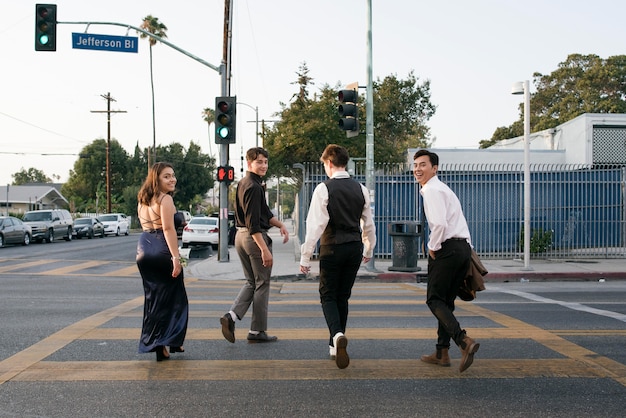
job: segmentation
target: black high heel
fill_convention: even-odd
[[[171,359],[170,358],[170,356],[165,354],[167,352],[165,348],[165,346],[157,346],[155,352],[156,350],[156,361],[158,362]]]
[[[170,353],[184,353],[185,351],[184,347],[182,346],[170,346]]]

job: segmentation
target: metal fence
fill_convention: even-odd
[[[626,166],[544,165],[531,165],[531,258],[626,258]],[[459,165],[441,165],[437,175],[459,196],[468,224],[474,246],[479,255],[489,258],[523,258],[523,186],[523,164]],[[393,245],[389,230],[389,225],[416,220],[423,225],[421,243],[428,239],[427,224],[421,209],[421,196],[409,164],[375,164],[374,216],[378,241],[374,255],[379,258],[391,258]],[[308,163],[303,165],[303,185],[298,195],[298,207],[295,212],[297,231],[300,240],[304,240],[306,216],[314,187],[326,179],[322,163]],[[356,180],[365,184],[365,162],[359,161],[350,165],[349,170]]]

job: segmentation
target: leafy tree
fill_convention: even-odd
[[[141,39],[148,38],[149,43],[150,73],[152,100],[153,137],[153,156],[154,154],[153,162],[156,162],[156,138],[155,115],[155,99],[154,90],[153,67],[153,58],[152,47],[158,42],[154,37],[150,37],[144,33],[140,33]],[[161,38],[167,38],[167,33],[166,35],[167,28],[158,18],[151,15],[149,15],[144,18],[140,27],[146,31]],[[150,159],[148,159],[149,163]]]
[[[426,123],[434,114],[437,108],[430,102],[430,81],[425,81],[420,85],[412,70],[406,80],[399,80],[396,75],[387,76],[382,81],[378,80],[374,83],[374,113],[375,161],[386,162],[406,162],[406,149],[421,147],[426,148],[431,146],[430,131]]]
[[[171,144],[165,147],[158,147],[157,150],[160,161],[165,161],[173,163],[177,179],[176,193],[174,197],[176,205],[182,209],[188,209],[189,205],[197,201],[197,195],[203,197],[209,189],[213,187],[215,181],[214,174],[216,171],[215,159],[201,152],[201,146],[192,141],[187,152],[180,144],[176,143]]]
[[[52,183],[52,179],[51,179],[41,170],[32,167],[27,170],[23,168],[18,172],[12,174],[13,180],[13,185],[21,185],[31,183]]]
[[[626,55],[615,56],[603,59],[595,55],[570,54],[551,74],[545,75],[538,73],[533,74],[536,92],[531,94],[530,107],[530,123],[532,132],[539,131],[555,127],[585,113],[626,113]],[[509,127],[498,127],[490,140],[484,140],[480,142],[480,147],[485,148],[502,139],[515,137],[523,135],[523,102],[520,106],[520,118]]]
[[[317,161],[327,144],[336,143],[346,147],[352,157],[365,157],[366,140],[363,130],[358,136],[347,138],[345,132],[338,127],[337,98],[338,85],[333,88],[324,84],[317,95],[310,97],[309,88],[313,83],[305,62],[297,72],[298,91],[293,97],[290,105],[280,103],[282,110],[276,114],[281,120],[263,131],[263,142],[270,155],[268,175],[275,175],[298,178],[292,167],[294,163]],[[375,161],[395,162],[404,161],[407,147],[429,146],[429,130],[425,123],[435,113],[435,108],[430,102],[430,85],[428,81],[418,86],[417,80],[411,71],[407,80],[398,80],[396,76],[390,76],[374,84],[374,105]],[[360,97],[359,118],[361,126],[365,126],[365,112],[364,99]]]
[[[84,147],[80,153],[79,159],[75,162],[73,170],[70,170],[70,176],[67,183],[62,186],[62,194],[71,201],[77,211],[86,211],[87,203],[96,198],[96,190],[106,190],[106,147],[107,141],[103,139],[98,139]],[[128,155],[119,142],[114,139],[110,141],[109,157],[110,165],[111,202],[120,200],[123,189],[127,186]]]

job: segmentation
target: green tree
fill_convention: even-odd
[[[198,196],[203,197],[209,189],[213,187],[215,181],[214,174],[216,171],[215,159],[201,152],[201,146],[192,141],[187,151],[178,143],[174,143],[164,147],[159,145],[158,149],[158,153],[162,161],[166,161],[172,163],[174,167],[177,179],[176,191],[174,198],[176,205],[182,210],[188,210],[190,204],[197,202]]]
[[[537,91],[531,94],[530,105],[530,125],[533,132],[553,128],[585,113],[626,113],[626,55],[612,56],[607,59],[603,59],[596,55],[570,54],[565,61],[559,64],[557,69],[548,75],[533,73],[533,83]],[[523,102],[520,106],[520,118],[510,126],[497,128],[490,140],[480,141],[480,147],[485,148],[503,139],[515,137],[523,135]]]
[[[298,91],[292,98],[292,102],[288,105],[280,103],[282,110],[275,115],[280,117],[280,121],[263,131],[263,142],[270,155],[270,167],[268,175],[298,178],[292,167],[294,163],[317,161],[327,144],[336,143],[346,147],[353,158],[365,157],[366,140],[363,131],[357,136],[347,139],[345,132],[338,127],[337,96],[338,86],[323,85],[318,94],[310,97],[309,88],[313,83],[305,62],[297,72]],[[429,146],[429,130],[425,122],[435,113],[435,108],[430,102],[430,82],[419,83],[411,71],[407,80],[400,80],[394,75],[378,81],[374,84],[374,111],[375,161],[396,162],[405,161],[407,147]],[[360,97],[359,118],[362,127],[366,125],[364,99]]]
[[[382,81],[378,80],[374,83],[374,115],[375,161],[384,162],[406,162],[406,149],[419,147],[426,148],[431,146],[430,131],[426,123],[435,114],[436,108],[430,101],[430,80],[419,84],[412,70],[406,80],[399,80],[395,74],[385,77]]]
[[[41,170],[32,167],[27,170],[23,168],[18,172],[12,174],[13,181],[12,185],[21,185],[31,183],[52,183],[52,179],[51,179]]]
[[[154,80],[153,75],[153,57],[152,48],[157,42],[156,38],[148,36],[144,33],[140,33],[141,39],[149,38],[150,78],[151,83],[152,105],[153,133],[153,156],[152,163],[156,162],[156,133],[155,110]],[[159,37],[160,38],[167,38],[166,32],[167,28],[158,18],[151,15],[149,15],[144,18],[140,27],[146,31]],[[149,165],[151,165],[149,160]]]
[[[86,211],[91,202],[96,199],[96,190],[106,190],[106,147],[107,141],[103,139],[98,139],[84,147],[80,153],[79,158],[75,163],[68,180],[62,187],[62,193],[72,204],[77,211]],[[109,155],[110,159],[110,169],[111,199],[112,205],[121,200],[122,192],[127,184],[128,162],[128,155],[118,141],[114,139],[110,141]]]

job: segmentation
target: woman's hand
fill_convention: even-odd
[[[172,257],[173,267],[172,276],[173,278],[177,278],[181,273],[183,269],[183,266],[182,266],[180,257]]]

